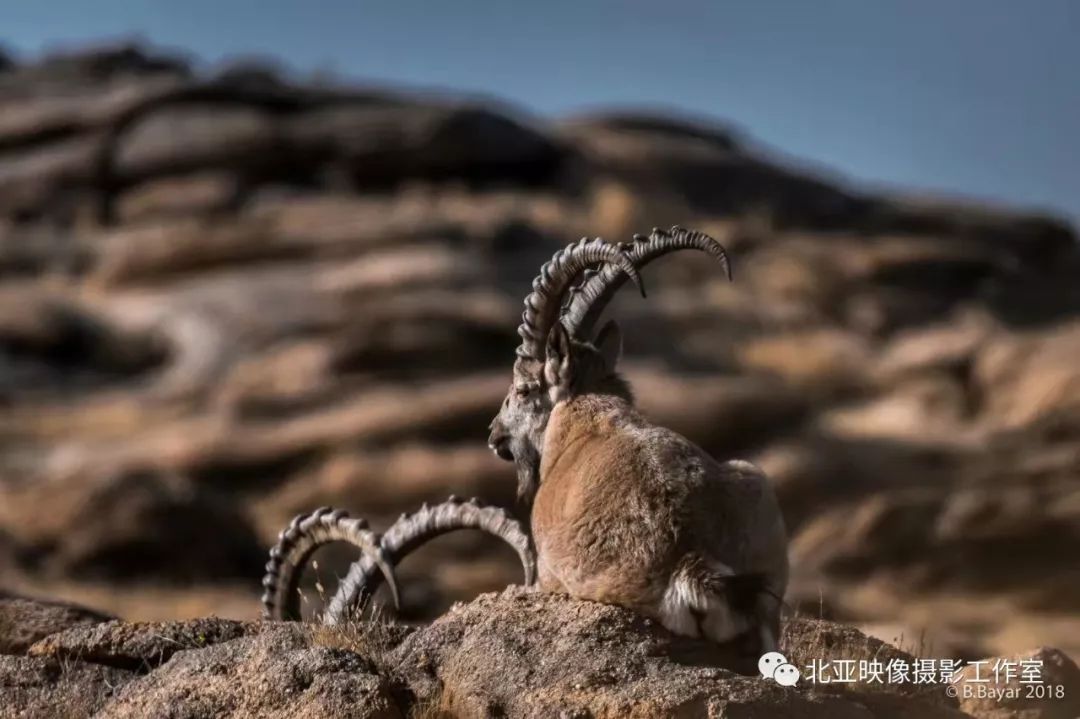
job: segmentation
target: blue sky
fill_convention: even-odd
[[[771,149],[862,183],[870,182],[920,191],[940,191],[1052,210],[1080,220],[1080,3],[1072,0],[908,0],[893,2],[815,0],[714,2],[588,2],[364,2],[360,0],[286,1],[48,0],[0,5],[0,44],[26,57],[54,47],[132,36],[186,51],[211,64],[238,55],[272,55],[300,73],[322,70],[357,79],[462,90],[496,96],[544,116],[612,106],[672,108],[734,124]]]

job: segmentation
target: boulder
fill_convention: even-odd
[[[197,649],[260,633],[264,627],[256,623],[248,623],[216,618],[207,618],[177,622],[159,622],[129,623],[121,621],[105,621],[89,626],[80,626],[49,635],[29,648],[28,655],[37,657],[90,662],[125,669],[144,672],[166,663],[175,653],[189,649]]]
[[[134,677],[132,673],[116,668],[81,662],[60,662],[55,660],[30,657],[0,655],[0,715],[15,717],[70,719],[87,719],[95,714],[119,688]]]
[[[406,680],[421,705],[435,706],[453,717],[503,716],[508,717],[567,716],[595,717],[719,717],[723,716],[894,717],[917,714],[926,717],[956,717],[955,702],[940,694],[933,699],[896,692],[883,698],[856,692],[839,692],[803,686],[785,687],[759,676],[745,676],[724,668],[746,663],[728,648],[704,641],[674,636],[651,621],[622,608],[512,588],[500,594],[485,594],[468,604],[455,606],[449,613],[405,638],[386,658]],[[873,642],[852,629],[821,623],[789,625],[783,648],[803,662],[825,652],[851,651],[855,660],[878,654]]]
[[[73,627],[97,624],[112,619],[108,615],[70,603],[32,599],[0,591],[0,654],[23,654],[34,643],[44,638]]]
[[[241,718],[300,718],[339,717],[351,719],[399,719],[402,715],[392,695],[389,682],[379,677],[371,661],[348,650],[311,646],[306,628],[299,626],[280,626],[254,637],[247,637],[204,648],[180,651],[156,670],[121,688],[96,716],[102,719],[112,719],[163,716],[188,718],[225,716]]]

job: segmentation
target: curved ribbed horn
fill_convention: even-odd
[[[620,266],[607,265],[596,275],[586,280],[571,293],[569,304],[562,317],[563,322],[573,337],[583,341],[591,339],[592,329],[606,306],[625,280],[624,269]],[[704,233],[673,226],[669,232],[655,227],[649,236],[635,235],[634,242],[620,245],[636,269],[640,269],[650,262],[671,252],[684,249],[696,249],[707,253],[720,262],[729,280],[732,276],[729,260],[725,250],[718,242]]]
[[[533,280],[533,290],[524,301],[525,307],[518,333],[523,340],[515,352],[519,357],[543,360],[548,333],[558,318],[564,295],[576,276],[590,266],[600,263],[608,263],[615,273],[624,272],[645,296],[645,291],[637,272],[622,246],[612,245],[599,238],[583,239],[557,251],[549,262],[543,265],[539,275]]]
[[[362,549],[362,558],[380,571],[389,583],[395,604],[399,607],[399,592],[391,563],[380,546],[378,535],[368,529],[366,520],[350,518],[343,510],[332,511],[329,507],[322,507],[309,514],[299,514],[279,536],[278,541],[271,550],[262,584],[264,588],[262,599],[264,618],[278,620],[297,620],[301,617],[298,584],[302,569],[312,553],[321,546],[336,541],[348,542]]]
[[[410,553],[428,541],[445,533],[461,529],[477,529],[502,539],[516,551],[523,565],[526,585],[532,585],[536,579],[536,561],[529,537],[520,524],[505,509],[482,506],[475,498],[466,502],[452,496],[448,501],[431,507],[426,506],[411,515],[402,515],[382,537],[381,546],[389,560],[396,566]],[[341,582],[323,616],[324,622],[331,624],[345,622],[350,616],[353,608],[360,606],[365,598],[374,594],[381,580],[373,556],[365,554],[351,566],[347,575]]]

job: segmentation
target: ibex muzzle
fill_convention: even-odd
[[[497,456],[504,460],[514,462],[518,478],[517,497],[520,508],[527,514],[539,482],[539,448],[550,409],[545,403],[534,383],[517,379],[519,375],[515,372],[515,382],[504,401],[499,413],[489,425],[490,431],[488,445]]]
[[[511,435],[505,426],[496,418],[489,426],[491,431],[488,440],[488,446],[499,458],[508,461],[514,461],[514,456],[510,447],[511,439]]]

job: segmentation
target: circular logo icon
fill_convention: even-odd
[[[775,668],[773,677],[777,683],[783,686],[791,687],[795,686],[800,678],[800,672],[795,666],[789,663],[784,663]]]
[[[758,664],[760,674],[765,678],[774,678],[774,673],[777,667],[788,663],[786,658],[780,652],[767,652],[760,657]]]

